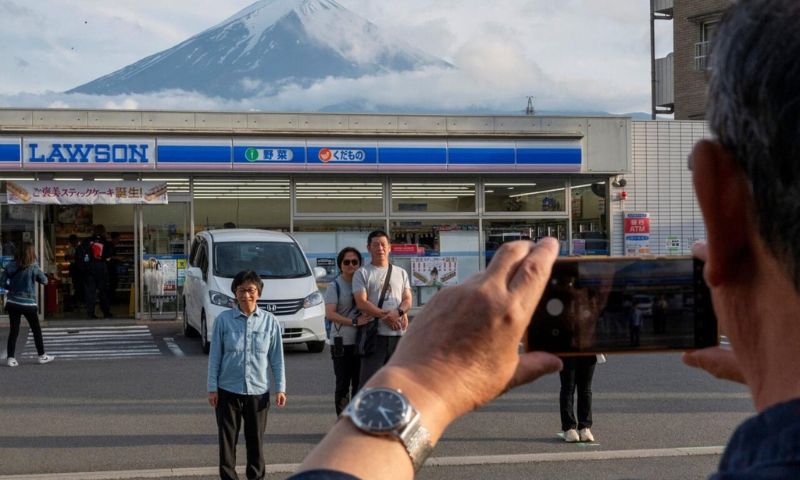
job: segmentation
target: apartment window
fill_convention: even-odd
[[[695,50],[694,54],[695,64],[695,70],[700,71],[707,70],[710,66],[709,61],[709,57],[712,41],[715,34],[718,23],[718,21],[714,21],[704,22],[700,24],[700,41],[695,44]]]

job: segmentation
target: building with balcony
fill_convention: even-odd
[[[675,120],[700,120],[704,118],[705,111],[708,71],[710,67],[709,58],[717,25],[725,10],[732,4],[732,0],[653,0],[657,4],[672,3],[670,8],[673,24],[673,40],[672,67]],[[666,5],[657,5],[653,11],[658,12],[657,8],[666,8]],[[667,82],[668,78],[656,80],[656,86],[660,80]],[[671,73],[664,69],[664,75]]]

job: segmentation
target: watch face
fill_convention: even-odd
[[[393,430],[405,422],[408,408],[407,403],[403,397],[394,391],[386,389],[372,389],[363,393],[354,405],[352,417],[358,427],[365,430],[375,432],[387,432]]]

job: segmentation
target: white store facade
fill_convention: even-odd
[[[366,235],[377,228],[387,231],[393,244],[393,261],[408,270],[414,289],[414,305],[422,305],[443,285],[455,284],[485,267],[500,244],[510,240],[554,236],[560,240],[562,255],[619,255],[625,253],[623,214],[634,211],[650,215],[649,249],[654,254],[687,253],[692,240],[705,237],[684,160],[694,140],[707,135],[703,122],[634,122],[624,117],[457,116],[57,110],[0,109],[0,229],[3,260],[23,241],[35,243],[43,269],[58,281],[39,293],[43,319],[83,318],[81,312],[70,309],[69,236],[86,237],[97,223],[116,234],[119,259],[114,296],[114,315],[139,319],[176,318],[182,310],[182,286],[191,240],[197,231],[222,227],[230,221],[240,228],[260,228],[290,232],[303,247],[312,265],[325,266],[333,276],[336,252],[352,245],[366,254]],[[145,281],[149,258],[164,266],[163,283],[157,290]],[[425,275],[434,267],[442,273],[434,285]]]

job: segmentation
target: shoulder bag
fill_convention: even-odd
[[[358,327],[357,334],[356,343],[358,347],[358,354],[363,357],[370,356],[375,352],[378,334],[379,318],[375,317],[368,324]],[[377,307],[382,308],[388,288],[392,273],[392,265],[390,262]]]

